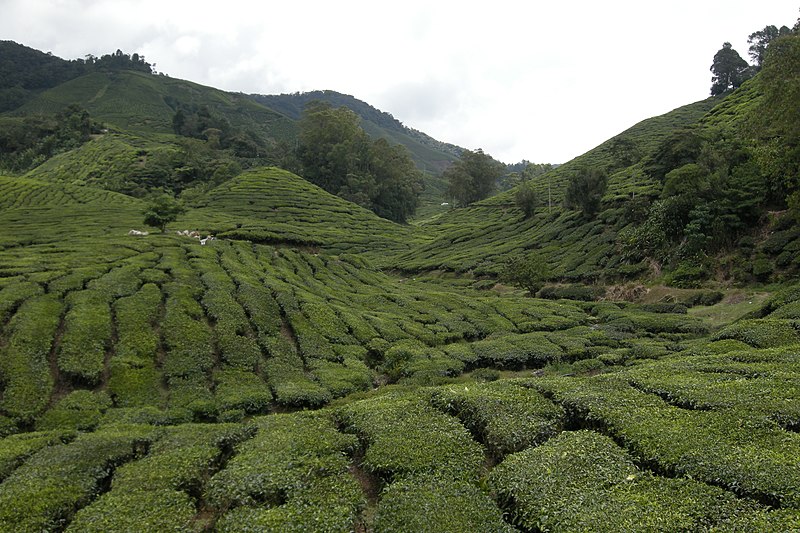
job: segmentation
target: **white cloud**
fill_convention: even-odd
[[[617,0],[598,2],[589,0],[543,3],[497,0],[493,2],[408,0],[401,3],[365,1],[227,2],[142,0],[1,0],[0,36],[68,58],[115,51],[138,52],[167,74],[232,91],[269,93],[329,89],[351,94],[393,114],[396,118],[441,140],[483,150],[505,161],[565,162],[641,120],[705,97],[709,89],[711,60],[724,41],[730,41],[743,57],[747,57],[746,35],[769,24],[793,24],[798,14],[794,1],[778,0],[756,5],[742,0],[676,1],[665,3]]]

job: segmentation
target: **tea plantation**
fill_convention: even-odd
[[[747,316],[719,327],[680,306],[606,301],[538,300],[510,290],[478,290],[455,279],[397,274],[396,260],[435,242],[427,231],[395,225],[335,197],[282,170],[259,167],[221,185],[160,234],[128,235],[129,229],[141,229],[143,202],[124,195],[80,185],[20,178],[0,179],[0,531],[758,531],[790,531],[800,529],[800,289],[790,287],[776,292]],[[186,229],[217,235],[205,244],[175,232]]]

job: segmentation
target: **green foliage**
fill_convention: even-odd
[[[565,206],[569,209],[576,209],[580,210],[584,217],[591,220],[596,216],[600,209],[602,198],[606,191],[608,184],[608,177],[605,171],[597,168],[581,168],[570,179],[566,189],[564,198]]]
[[[116,470],[110,491],[79,511],[67,531],[113,531],[129,529],[132,525],[154,531],[187,531],[197,511],[188,490],[197,490],[223,452],[223,448],[228,448],[253,435],[246,428],[222,425],[198,425],[186,424],[175,428],[169,428],[154,434],[148,455],[144,458],[124,465]]]
[[[693,480],[661,478],[638,469],[629,455],[609,438],[590,431],[565,432],[543,445],[510,456],[492,472],[490,480],[499,497],[512,514],[513,522],[528,530],[576,531],[581,530],[616,531],[661,531],[694,530],[718,523],[736,514],[745,516],[755,510],[756,504],[741,502],[727,492]]]
[[[800,342],[800,337],[793,322],[775,318],[773,319],[749,320],[741,320],[725,328],[714,336],[713,340],[732,339],[741,341],[756,348],[767,348],[795,344]]]
[[[755,66],[759,69],[763,63],[768,46],[779,37],[791,35],[792,31],[787,26],[783,26],[779,29],[773,25],[766,25],[763,29],[750,34],[747,41],[750,45],[748,52]]]
[[[384,139],[371,141],[359,125],[358,115],[345,107],[334,108],[329,104],[319,101],[308,104],[300,121],[299,143],[297,153],[304,177],[325,190],[372,210],[380,216],[398,222],[404,222],[416,209],[421,188],[421,174],[416,169],[407,151],[403,146],[390,144]]]
[[[515,531],[512,527],[503,521],[502,513],[486,494],[473,484],[460,480],[451,480],[434,476],[419,476],[394,482],[386,488],[379,503],[375,520],[375,532],[413,531],[431,531],[457,533],[468,531],[494,532],[498,533]]]
[[[737,88],[747,79],[747,62],[734,50],[729,42],[725,42],[720,50],[715,54],[712,65],[710,69],[713,73],[711,91],[711,96],[716,96]]]
[[[538,297],[548,299],[565,299],[583,301],[593,301],[598,299],[605,295],[605,289],[602,287],[598,287],[579,285],[554,285],[544,287],[538,291]]]
[[[523,213],[526,218],[531,218],[534,214],[535,210],[540,204],[539,198],[531,185],[527,183],[524,183],[518,187],[514,198],[517,206]]]
[[[160,229],[163,234],[166,230],[166,225],[177,220],[178,216],[186,212],[185,206],[174,198],[166,194],[162,194],[153,199],[144,212],[144,218],[143,223]]]
[[[3,411],[12,417],[29,422],[46,407],[54,385],[49,365],[49,356],[63,307],[63,303],[51,295],[43,295],[28,299],[10,321],[7,329],[9,337],[6,345],[2,351],[3,355],[0,361],[4,385],[2,404]]]
[[[146,431],[129,430],[122,432],[107,432],[82,435],[73,442],[46,447],[35,454],[22,466],[16,470],[6,479],[0,492],[0,529],[8,531],[38,531],[49,530],[59,527],[71,518],[77,508],[89,502],[96,493],[98,484],[116,466],[134,457],[141,443],[145,443],[148,436]]]
[[[106,295],[99,291],[87,290],[71,294],[68,300],[69,308],[64,321],[65,329],[58,352],[58,365],[60,370],[78,382],[96,384],[99,380],[104,367],[105,355],[112,335],[111,312]]]
[[[280,530],[300,530],[316,520],[321,520],[314,528],[324,531],[351,529],[363,497],[355,481],[347,472],[347,460],[343,455],[356,447],[355,437],[338,433],[329,418],[319,413],[297,413],[269,416],[257,420],[258,432],[254,438],[239,445],[237,455],[211,479],[206,496],[211,503],[222,510],[238,506],[222,516],[219,526],[222,531],[240,530],[251,519],[264,528]],[[270,510],[260,508],[260,504],[269,504]]]
[[[0,480],[4,480],[13,470],[19,466],[29,457],[45,447],[63,443],[68,441],[74,438],[74,434],[70,432],[66,432],[49,431],[47,432],[31,432],[8,436],[0,440]]]
[[[77,104],[73,104],[64,108],[53,116],[33,116],[22,118],[0,118],[0,169],[17,173],[31,169],[57,153],[67,151],[77,147],[89,140],[90,134],[99,131],[99,127],[90,117],[88,112]]]
[[[37,422],[37,430],[52,430],[57,429],[66,430],[70,429],[83,431],[95,429],[99,423],[103,414],[112,404],[111,400],[105,392],[95,393],[85,390],[78,390],[72,392],[47,411]]]
[[[431,392],[431,403],[435,407],[459,418],[487,447],[496,458],[537,445],[558,434],[563,426],[564,420],[564,411],[539,394],[503,381],[489,384],[440,387]]]
[[[525,255],[521,255],[510,258],[506,263],[500,273],[499,279],[504,283],[512,284],[525,289],[533,296],[543,287],[545,281],[552,276],[552,272],[540,252],[532,251]]]
[[[455,162],[441,176],[448,181],[447,197],[453,198],[459,206],[465,206],[486,198],[495,190],[495,183],[504,174],[504,168],[502,164],[495,160],[489,155],[479,149],[475,151],[465,150],[461,153],[459,161]]]
[[[625,381],[625,374],[617,374],[583,378],[541,379],[529,382],[531,386],[550,395],[585,424],[601,428],[628,448],[638,458],[663,470],[727,488],[741,495],[789,507],[798,507],[797,480],[798,474],[795,465],[796,448],[800,447],[800,440],[795,433],[786,432],[764,414],[754,396],[732,409],[696,410],[667,403],[657,395],[641,391]]]
[[[367,447],[362,464],[369,471],[387,480],[396,480],[421,475],[431,474],[469,481],[476,481],[482,462],[482,448],[471,439],[465,428],[455,419],[431,408],[415,395],[386,394],[377,397],[349,404],[337,410],[337,417],[344,430],[356,434]]]

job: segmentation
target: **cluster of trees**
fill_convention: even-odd
[[[265,148],[259,136],[251,131],[232,126],[228,119],[205,105],[187,104],[171,100],[166,102],[176,110],[172,120],[173,130],[178,135],[207,141],[210,148],[215,149],[231,150],[235,156],[242,158],[256,158],[264,155]]]
[[[77,104],[71,104],[55,115],[49,116],[42,115],[25,117],[3,117],[0,121],[0,169],[13,173],[23,172],[40,164],[57,153],[72,149],[87,141],[92,133],[99,133],[100,125],[92,120],[88,112]]]
[[[384,139],[372,140],[360,126],[358,115],[345,107],[336,108],[325,102],[315,101],[307,104],[300,121],[300,130],[297,146],[293,153],[295,161],[285,161],[284,165],[325,190],[371,210],[379,216],[398,222],[405,222],[416,210],[422,188],[422,176],[404,146],[390,144]]]
[[[479,149],[475,151],[464,150],[457,161],[445,170],[442,177],[448,181],[447,196],[452,199],[454,204],[458,206],[465,206],[485,198],[495,191],[497,182],[506,172],[506,168],[504,164],[494,159]]]
[[[738,88],[745,81],[753,77],[761,68],[765,58],[768,46],[779,38],[791,35],[800,29],[800,19],[797,24],[791,29],[785,26],[779,28],[773,25],[769,25],[764,28],[749,35],[748,39],[749,47],[748,53],[753,64],[747,63],[732,46],[730,42],[725,42],[722,47],[714,56],[711,68],[712,76],[711,96],[717,96]]]
[[[502,282],[520,287],[527,290],[532,297],[544,286],[545,281],[552,277],[553,273],[541,254],[535,251],[530,251],[524,254],[519,254],[511,257],[504,263],[498,279]]]

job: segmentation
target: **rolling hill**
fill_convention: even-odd
[[[637,124],[603,145],[532,181],[540,203],[533,217],[525,219],[512,191],[442,215],[422,227],[394,224],[274,166],[259,166],[209,179],[186,195],[188,210],[162,232],[138,235],[147,201],[135,197],[129,176],[153,179],[157,161],[193,153],[186,161],[201,167],[215,160],[195,157],[208,141],[179,139],[171,130],[171,98],[213,106],[234,122],[278,141],[293,120],[247,99],[184,82],[136,72],[92,72],[31,93],[18,115],[56,109],[75,98],[112,127],[36,166],[24,176],[0,177],[0,531],[248,531],[555,531],[792,531],[800,529],[800,332],[800,289],[793,275],[800,233],[784,197],[757,195],[770,188],[761,153],[783,173],[791,138],[778,129],[752,133],[770,93],[762,75],[722,98],[704,100]],[[654,223],[652,205],[668,200],[664,190],[684,187],[688,197],[702,197],[711,182],[721,194],[715,202],[782,208],[759,219],[726,254],[729,261],[750,264],[750,277],[763,257],[771,267],[762,284],[745,287],[700,279],[698,289],[657,286],[674,273],[648,280],[649,262],[622,254],[620,234]],[[524,250],[538,251],[555,271],[551,281],[598,282],[592,291],[550,291],[557,299],[541,299],[497,282],[495,275],[506,259]],[[569,181],[587,167],[607,171],[608,183],[595,219],[562,205]],[[714,213],[704,205],[692,204],[690,222]],[[633,280],[640,291],[614,292],[620,280]],[[217,236],[202,243],[182,230]],[[649,213],[634,218],[640,200]]]

